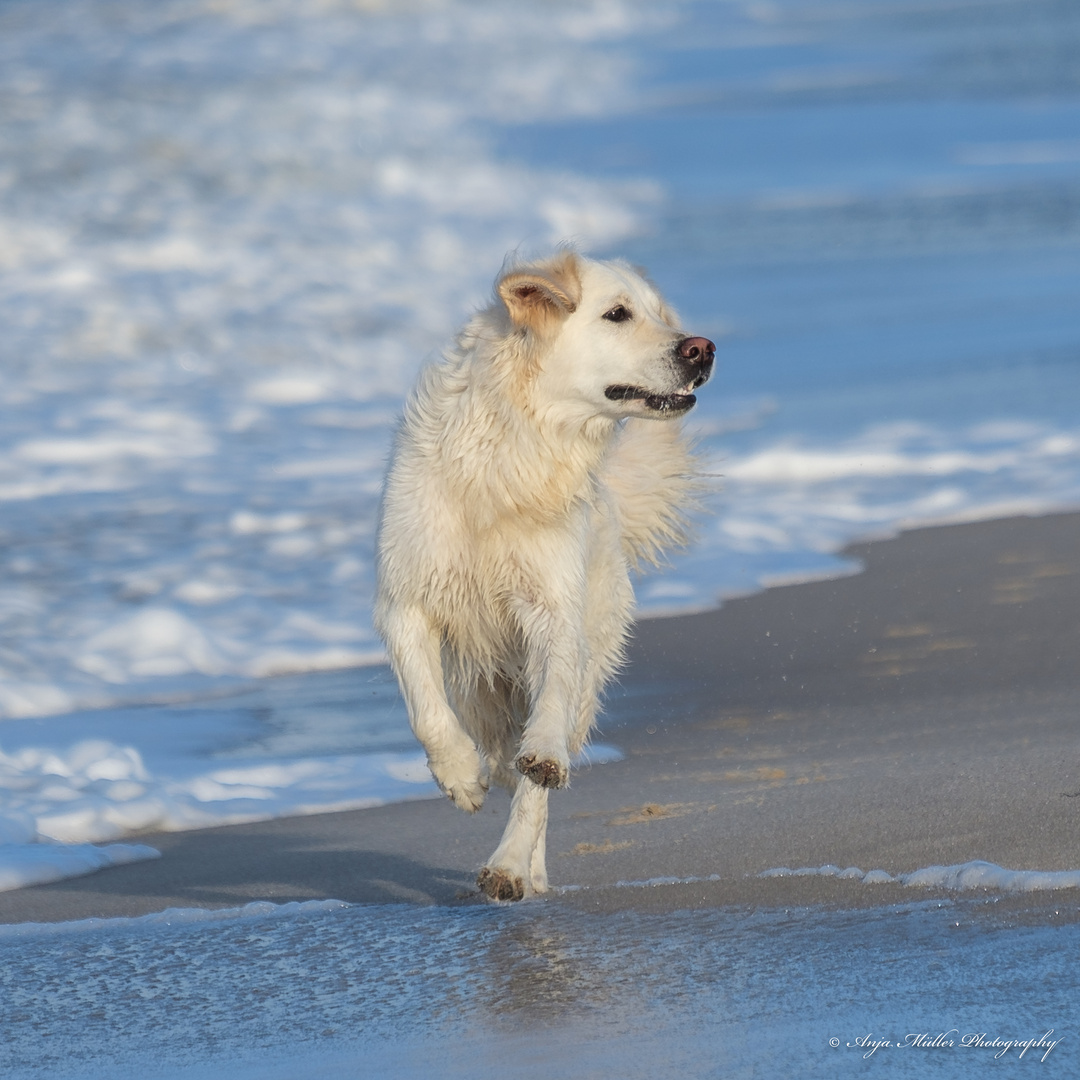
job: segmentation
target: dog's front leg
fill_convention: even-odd
[[[448,703],[443,677],[440,634],[423,611],[412,607],[395,607],[380,615],[381,630],[388,647],[391,662],[405,698],[412,730],[426,750],[429,768],[442,791],[461,809],[474,813],[482,805],[488,786],[477,749]]]
[[[574,582],[560,594],[551,592],[542,600],[522,604],[518,611],[525,644],[525,664],[530,693],[531,707],[515,765],[519,771],[543,788],[562,788],[569,782],[570,743],[576,729],[588,659],[584,623],[584,589],[574,589]]]

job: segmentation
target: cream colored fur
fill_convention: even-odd
[[[680,541],[695,488],[695,463],[675,414],[640,400],[611,400],[604,390],[613,385],[640,386],[660,396],[689,390],[674,353],[684,335],[656,290],[627,264],[596,262],[566,250],[543,262],[503,270],[493,303],[470,321],[447,357],[425,369],[406,407],[385,485],[378,542],[376,622],[401,685],[412,725],[439,786],[459,808],[476,811],[493,781],[513,791],[510,818],[500,844],[480,874],[479,885],[492,898],[513,899],[548,888],[544,855],[548,789],[566,785],[571,761],[588,739],[602,689],[619,667],[632,615],[631,569]]]

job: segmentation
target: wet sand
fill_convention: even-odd
[[[703,614],[640,623],[620,690],[612,694],[600,737],[624,750],[625,761],[578,771],[570,789],[552,796],[548,869],[553,885],[585,887],[553,894],[563,903],[603,909],[714,905],[879,904],[912,897],[913,889],[821,878],[757,878],[764,869],[832,864],[901,873],[930,865],[985,860],[1013,869],[1062,870],[1080,868],[1080,513],[923,529],[847,549],[866,569],[848,578],[772,589]],[[509,800],[497,791],[472,819],[435,799],[365,810],[141,838],[161,850],[164,858],[44,886],[0,894],[0,922],[44,921],[143,914],[172,906],[222,907],[264,898],[278,902],[330,897],[357,903],[477,903],[473,875],[498,841]],[[628,889],[616,883],[663,877],[716,879],[652,889]],[[1078,908],[1077,889],[1053,900]]]

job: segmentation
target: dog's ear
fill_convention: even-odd
[[[558,262],[539,267],[510,271],[497,284],[497,290],[506,307],[512,321],[516,326],[542,331],[575,311],[580,298],[580,283],[575,259],[571,256],[564,256]]]

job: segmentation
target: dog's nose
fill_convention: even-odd
[[[690,337],[683,340],[679,345],[678,350],[680,357],[693,362],[706,363],[711,364],[715,355],[715,345],[711,340],[701,337]]]

